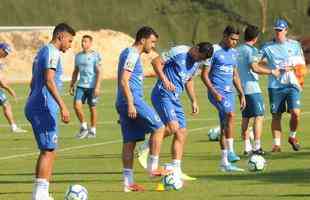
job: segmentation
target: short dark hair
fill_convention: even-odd
[[[53,32],[53,38],[55,38],[59,33],[63,32],[67,32],[71,34],[73,36],[75,36],[76,32],[75,31],[72,27],[65,23],[59,23],[61,24],[57,24],[54,29]]]
[[[223,33],[225,36],[229,36],[233,34],[235,34],[239,35],[240,33],[239,29],[236,27],[230,25],[226,26],[226,27],[223,32]]]
[[[150,37],[152,35],[154,35],[157,39],[159,36],[153,28],[146,26],[141,27],[138,31],[137,30],[135,41],[137,42],[141,40],[142,39],[146,39]]]
[[[210,58],[212,56],[214,49],[212,44],[208,42],[202,42],[200,43],[199,43],[196,45],[198,48],[199,53],[205,54],[208,57],[206,58]]]
[[[260,32],[258,27],[253,25],[248,25],[245,30],[244,35],[244,40],[246,41],[250,41],[257,37],[258,37],[258,36]]]
[[[93,40],[93,37],[89,35],[84,35],[83,34],[82,39],[87,38],[91,41]]]

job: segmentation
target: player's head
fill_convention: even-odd
[[[86,51],[90,49],[91,48],[93,39],[92,36],[88,35],[83,35],[81,43],[82,47],[83,50]]]
[[[223,34],[223,41],[226,47],[229,48],[234,48],[237,44],[239,40],[239,37],[240,33],[239,29],[233,26],[229,25],[224,29]]]
[[[6,43],[0,43],[0,58],[3,58],[10,54],[12,51],[11,47]]]
[[[154,49],[156,45],[157,39],[158,41],[159,36],[152,27],[144,26],[139,29],[136,34],[135,43],[136,44],[142,45],[143,49],[142,48],[142,52],[146,53],[150,53],[152,49]]]
[[[205,60],[211,57],[213,53],[214,49],[212,44],[208,42],[203,42],[199,43],[192,48],[191,47],[190,53],[193,59],[197,61],[200,61]]]
[[[73,40],[73,36],[75,36],[75,30],[67,24],[65,23],[61,23],[55,26],[53,33],[53,41],[57,41],[59,45],[58,46],[59,50],[60,50],[63,52],[70,48]]]
[[[275,32],[275,37],[276,41],[280,42],[284,42],[286,40],[286,36],[288,28],[288,24],[286,20],[282,19],[277,19],[274,24],[274,27],[273,28]]]
[[[248,25],[245,30],[244,35],[244,40],[247,42],[254,41],[252,42],[256,43],[260,32],[258,27],[253,25]]]

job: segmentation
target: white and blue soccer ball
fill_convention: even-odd
[[[80,185],[76,185],[78,184],[74,185],[70,185],[65,195],[65,196],[64,200],[87,200],[88,198],[88,193],[86,188]]]
[[[254,155],[251,156],[248,162],[248,166],[249,170],[254,172],[257,171],[263,171],[265,169],[266,165],[266,161],[263,156],[254,154]]]
[[[164,186],[165,190],[180,190],[183,186],[183,182],[180,177],[177,176],[176,173],[171,173],[169,174],[164,176],[162,180],[162,182]]]
[[[220,139],[221,132],[220,127],[221,126],[219,126],[209,129],[208,133],[208,137],[210,141],[219,141]]]

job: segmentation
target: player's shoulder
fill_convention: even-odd
[[[264,43],[263,44],[260,49],[263,50],[271,48],[276,45],[276,42],[273,40],[269,41],[268,41]]]
[[[215,53],[222,50],[223,48],[218,44],[213,44],[214,53]]]
[[[179,45],[171,48],[171,52],[172,52],[176,55],[178,54],[187,53],[190,49],[192,47],[185,45]]]
[[[299,48],[300,46],[301,48],[301,45],[299,41],[292,39],[287,39],[287,42],[291,45]]]

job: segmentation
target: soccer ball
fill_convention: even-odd
[[[87,200],[88,198],[88,193],[85,187],[84,187],[80,185],[70,185],[65,195],[65,200]]]
[[[164,176],[162,180],[162,182],[165,188],[165,190],[180,190],[183,186],[183,182],[180,177],[177,177],[175,173],[171,173],[169,174]]]
[[[221,133],[220,135],[220,126],[217,127],[213,128],[211,128],[208,132],[208,137],[210,141],[219,141]]]
[[[261,155],[255,155],[255,154],[251,156],[248,162],[248,167],[250,171],[263,171],[265,169],[266,161]]]

